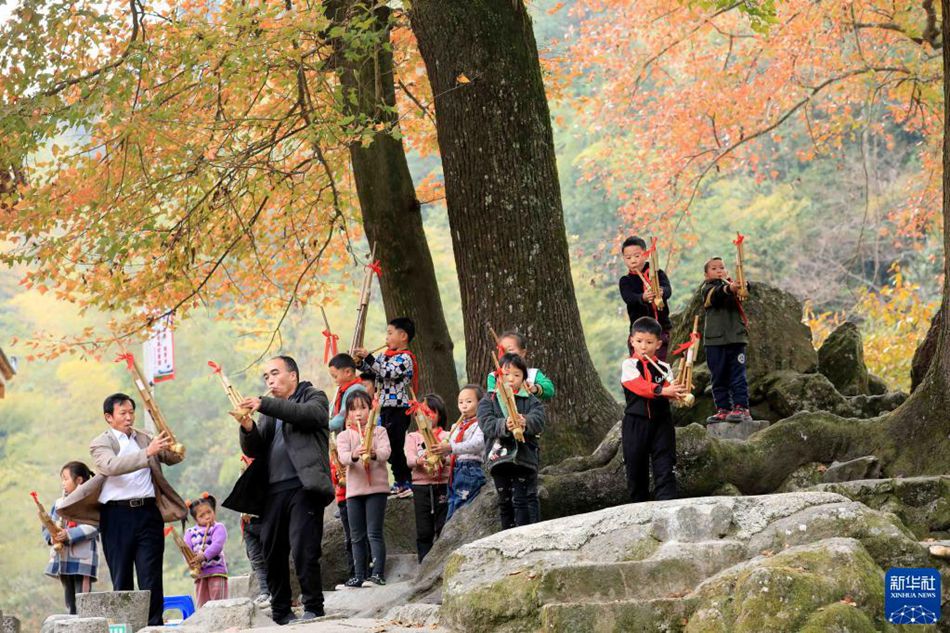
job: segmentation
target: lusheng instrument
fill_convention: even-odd
[[[744,302],[749,296],[748,288],[744,272],[744,242],[745,236],[737,232],[737,238],[732,242],[736,247],[736,282],[738,286],[737,299]]]
[[[61,527],[54,522],[51,516],[46,510],[44,506],[39,500],[36,491],[31,491],[30,495],[33,499],[37,509],[40,521],[50,534],[51,538],[63,531]],[[59,542],[53,541],[52,546],[56,552],[60,552],[63,548],[63,544]]]
[[[695,397],[692,392],[694,388],[693,377],[693,368],[698,345],[700,339],[699,328],[699,318],[698,314],[694,319],[693,329],[690,335],[690,339],[673,353],[680,353],[685,350],[685,356],[681,361],[678,369],[677,382],[685,387],[686,393],[683,397],[673,401],[673,406],[688,408],[695,404]]]
[[[362,444],[364,451],[360,457],[362,463],[366,471],[368,481],[371,481],[371,467],[370,463],[373,446],[374,432],[379,409],[378,401],[374,400],[372,408],[365,429],[363,429],[363,440]]]
[[[235,408],[228,413],[238,421],[242,423],[249,418],[251,411],[240,406],[245,399],[235,387],[233,387],[220,365],[213,361],[208,360],[208,365],[213,369],[213,373],[217,375],[231,403]],[[269,388],[261,397],[268,397],[273,393]]]
[[[429,474],[433,474],[444,466],[443,458],[430,450],[440,443],[435,436],[431,423],[433,416],[437,416],[425,403],[417,401],[414,391],[410,386],[410,395],[411,401],[407,414],[411,415],[423,440],[425,451],[425,459],[423,467]]]
[[[346,486],[346,472],[339,459],[337,451],[336,433],[330,433],[329,446],[329,454],[334,466],[336,473],[338,486]]]
[[[366,270],[362,284],[356,321],[354,331],[349,350],[350,356],[354,356],[355,350],[363,347],[366,324],[368,306],[370,302],[373,276],[381,276],[381,270],[379,261],[375,259],[376,244],[374,243],[371,249],[370,258],[371,263],[366,266]]]
[[[166,433],[171,443],[167,450],[184,459],[185,451],[184,445],[177,440],[160,410],[136,361],[133,354],[122,348],[122,352],[115,362],[125,361],[128,369],[132,375],[134,384],[149,414],[160,433]]]
[[[665,306],[665,302],[663,298],[659,277],[659,266],[657,248],[657,238],[653,237],[651,242],[651,246],[649,250],[650,264],[650,273],[649,280],[654,296],[653,302],[658,310],[662,310]]]
[[[518,413],[516,405],[515,396],[507,382],[496,354],[490,353],[496,369],[496,392],[499,398],[508,412],[508,416],[515,420]],[[520,426],[516,426],[512,432],[515,438],[519,442],[524,442],[524,431]]]
[[[201,572],[201,564],[197,559],[197,554],[186,544],[184,540],[175,530],[172,526],[165,527],[165,537],[171,534],[176,545],[180,551],[189,569],[190,574],[193,578],[197,578]]]

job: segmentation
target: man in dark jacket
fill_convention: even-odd
[[[241,422],[240,439],[242,451],[254,460],[242,476],[224,505],[237,511],[258,514],[262,519],[261,536],[266,562],[268,589],[271,595],[272,618],[279,624],[286,624],[292,619],[289,558],[292,554],[302,593],[305,612],[300,620],[309,620],[324,615],[320,565],[323,509],[333,499],[334,493],[330,478],[329,459],[328,397],[308,382],[299,382],[299,371],[296,363],[290,356],[278,356],[265,363],[264,380],[273,397],[247,398],[241,404],[242,408],[262,414],[256,423],[249,415]]]

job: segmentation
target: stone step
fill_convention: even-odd
[[[387,555],[385,575],[387,582],[398,582],[410,580],[415,576],[419,566],[416,554],[397,554],[395,555]]]
[[[708,435],[720,439],[747,440],[751,435],[768,427],[772,423],[767,420],[752,420],[738,423],[730,422],[720,422],[710,423],[706,425]]]
[[[687,597],[646,600],[624,600],[604,602],[566,602],[546,604],[541,609],[541,630],[547,633],[646,633],[677,633],[683,631],[689,616],[695,608],[696,599]]]
[[[732,566],[747,557],[746,548],[737,541],[723,540],[691,543],[665,543],[649,559],[612,563],[577,564],[549,569],[544,572],[538,591],[539,602],[543,604],[564,602],[660,599],[689,593],[704,580],[724,569]]]

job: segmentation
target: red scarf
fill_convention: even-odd
[[[476,416],[465,420],[460,424],[454,441],[458,443],[462,441],[466,432],[472,425],[476,424],[478,420]],[[453,452],[450,458],[450,464],[449,485],[451,486],[452,479],[457,456]]]
[[[339,387],[335,397],[333,409],[331,415],[335,416],[341,411],[342,399],[346,391],[351,387],[361,381],[360,377],[357,376],[356,378],[342,386]]]
[[[405,354],[409,356],[412,362],[412,387],[414,392],[418,394],[418,363],[414,353],[407,349],[397,350],[386,349],[384,352],[384,356],[388,358],[401,354]]]

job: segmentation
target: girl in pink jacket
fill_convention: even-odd
[[[346,469],[346,503],[351,536],[355,571],[355,576],[345,583],[346,587],[361,588],[366,580],[378,585],[385,585],[384,575],[386,554],[383,529],[387,498],[390,490],[387,462],[392,452],[386,430],[370,421],[370,412],[376,405],[365,391],[356,391],[346,401],[346,430],[337,436],[337,449],[340,462]],[[365,463],[361,458],[365,452],[363,443],[366,431],[372,427],[372,448],[369,458]],[[367,557],[372,552],[371,575],[366,579]]]
[[[421,562],[432,547],[435,539],[439,536],[446,520],[448,505],[448,482],[451,469],[446,459],[441,461],[438,467],[430,470],[422,434],[417,430],[407,434],[404,447],[407,464],[411,470],[413,495],[415,510],[418,561]],[[429,420],[437,443],[442,444],[448,440],[448,436],[444,429],[447,415],[444,401],[437,394],[425,395],[416,415],[425,415]],[[417,428],[414,418],[410,425],[410,429]]]

